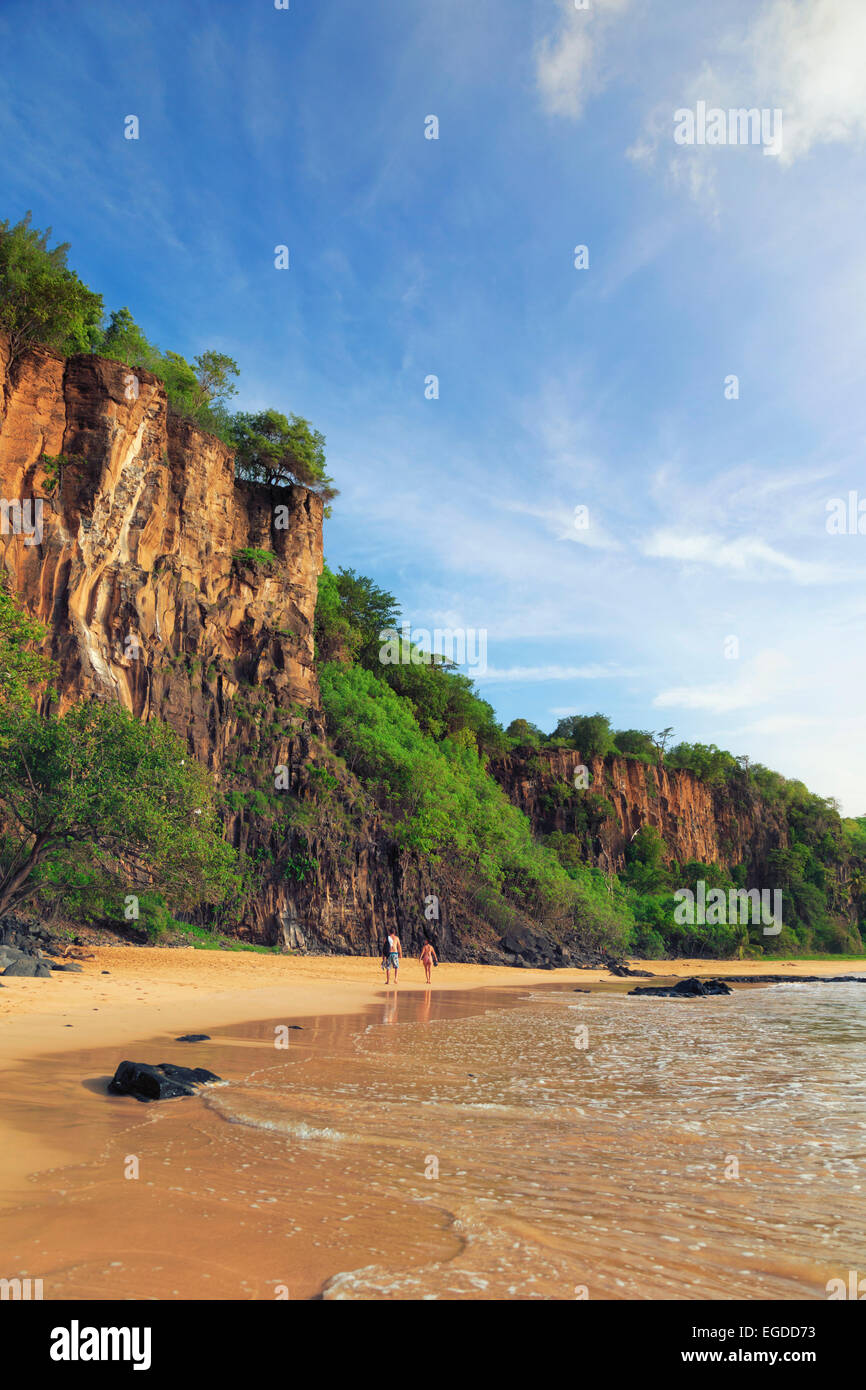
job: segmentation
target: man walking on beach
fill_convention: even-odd
[[[390,984],[390,973],[393,968],[396,985],[398,975],[399,961],[402,956],[402,947],[399,937],[395,934],[388,934],[386,944],[383,963],[386,969],[386,984]]]

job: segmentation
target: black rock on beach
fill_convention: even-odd
[[[151,1101],[197,1095],[199,1087],[221,1081],[218,1076],[203,1068],[188,1068],[168,1063],[153,1065],[122,1061],[108,1085],[108,1092],[117,1095],[130,1095],[141,1101]]]
[[[638,995],[660,997],[685,998],[693,998],[717,995],[728,995],[733,992],[727,984],[717,979],[703,981],[695,977],[679,980],[675,986],[636,987],[629,991],[629,996]]]

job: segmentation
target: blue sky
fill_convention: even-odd
[[[127,304],[152,339],[187,356],[217,346],[241,363],[241,407],[272,405],[307,416],[327,435],[329,467],[341,491],[324,539],[330,564],[355,566],[397,594],[412,625],[486,630],[488,668],[477,684],[505,722],[521,714],[549,730],[563,713],[607,711],[617,727],[675,727],[677,737],[716,742],[801,779],[853,815],[866,811],[866,748],[862,717],[866,659],[866,535],[827,533],[827,502],[866,490],[864,139],[866,135],[866,7],[858,0],[761,0],[697,7],[689,0],[596,0],[584,11],[569,0],[295,0],[282,12],[268,0],[151,0],[146,4],[0,2],[0,216],[24,213],[72,244],[71,262],[112,308]],[[673,113],[698,104],[783,111],[783,147],[677,145]],[[275,245],[290,246],[291,269],[274,270]],[[126,115],[140,117],[140,140],[122,138]],[[589,247],[589,268],[574,269],[577,244]],[[439,140],[424,139],[427,116],[439,118]],[[439,377],[439,399],[425,399],[425,378]],[[725,399],[725,378],[739,377],[739,399]],[[588,528],[574,526],[577,506],[588,507]]]

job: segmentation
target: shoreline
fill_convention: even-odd
[[[267,957],[165,948],[95,947],[81,974],[56,974],[51,981],[12,978],[0,994],[2,1212],[10,1275],[44,1277],[47,1298],[271,1298],[285,1284],[292,1298],[410,1296],[433,1281],[442,1296],[478,1297],[477,1278],[504,1277],[516,1239],[530,1252],[518,1286],[509,1275],[496,1297],[557,1297],[605,1251],[596,1275],[599,1297],[671,1296],[671,1289],[706,1297],[741,1289],[748,1253],[729,1269],[728,1244],[754,1249],[752,1181],[768,1183],[774,1287],[796,1296],[827,1278],[809,1231],[820,1213],[805,1190],[789,1212],[779,1193],[789,1192],[791,1157],[777,1153],[771,1126],[741,1191],[714,1178],[720,1153],[743,1144],[703,1092],[718,1085],[730,1112],[724,1064],[701,1081],[698,1069],[750,1015],[719,1000],[667,1007],[611,1004],[645,978],[612,976],[607,969],[546,971],[460,964],[436,968],[429,991],[417,960],[406,963],[399,987],[386,988],[375,957]],[[206,1066],[228,1083],[182,1103],[148,1104],[106,1095],[105,1084],[122,1059]],[[767,962],[632,961],[664,982],[685,976],[766,975]],[[543,995],[550,992],[579,1010],[546,1050],[535,1020],[550,1020]],[[863,965],[781,961],[776,972],[799,976],[864,974]],[[712,1182],[714,1267],[708,1284],[703,1276],[707,1182]],[[571,1029],[578,1016],[592,1021],[596,1061],[576,1049]],[[621,1268],[606,1234],[620,1226],[627,1203],[630,1256]],[[795,1269],[774,1234],[779,1223],[792,1226],[800,1246]],[[669,1086],[690,1096],[687,1123],[657,1097]],[[299,1023],[288,1050],[275,1053],[272,1025]],[[646,1188],[670,1203],[662,1219],[635,1195]],[[402,1293],[376,1293],[381,1270],[398,1272]],[[431,1188],[423,1169],[431,1155],[442,1157],[442,1181]],[[768,1097],[777,1093],[765,1057],[756,1074]],[[658,1070],[659,1047],[679,1059],[673,1074]],[[210,1041],[189,1045],[173,1041],[184,1032],[210,1033]],[[791,1005],[777,996],[775,1015],[786,1027]],[[543,1205],[564,1182],[561,1213]],[[628,1116],[609,1100],[622,1089]],[[673,1246],[659,1257],[658,1232]],[[708,1133],[695,1140],[696,1115]],[[502,1011],[518,1015],[503,1030]]]
[[[0,993],[0,1072],[40,1055],[62,1053],[97,1046],[124,1046],[151,1040],[162,1032],[177,1035],[278,1017],[295,1018],[353,1014],[381,1001],[387,991],[377,956],[276,956],[227,951],[200,951],[193,948],[94,946],[75,959],[83,966],[81,973],[55,972],[50,980],[3,978]],[[616,977],[606,967],[548,970],[443,962],[433,973],[431,992],[483,989],[525,990],[552,985],[622,994],[650,980],[636,976]],[[630,969],[648,971],[659,982],[693,976],[722,979],[732,976],[854,976],[866,974],[866,963],[823,961],[711,960],[686,958],[669,961],[631,959]],[[411,958],[400,970],[399,992],[427,992],[420,963]]]

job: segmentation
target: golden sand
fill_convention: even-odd
[[[89,949],[80,974],[57,972],[51,980],[4,978],[0,992],[0,1068],[41,1053],[105,1044],[125,1044],[166,1031],[191,1032],[233,1023],[292,1014],[297,1017],[355,1012],[378,999],[385,984],[378,958],[337,956],[277,956],[245,952],[114,946]],[[605,969],[532,970],[506,967],[443,963],[433,971],[432,989],[515,988],[520,990],[554,984],[625,991],[647,981],[617,978]],[[646,970],[663,979],[772,974],[798,976],[866,973],[866,962],[755,960],[751,961],[686,959],[671,961],[631,961],[632,968]],[[400,967],[399,989],[425,989],[423,967],[413,958]]]
[[[424,1270],[434,1261],[460,1281],[462,1236],[417,1173],[427,1150],[426,1136],[405,1172],[421,1194],[408,1206],[381,1202],[364,1180],[364,1146],[393,1138],[377,1085],[384,1023],[445,1019],[522,1003],[531,991],[589,989],[594,993],[621,993],[644,981],[615,977],[605,970],[546,971],[442,964],[427,991],[419,961],[405,961],[397,989],[386,990],[377,958],[291,957],[185,949],[94,947],[80,973],[56,973],[51,980],[7,979],[0,990],[0,1200],[2,1277],[44,1277],[46,1298],[272,1298],[284,1282],[291,1298],[314,1297],[336,1272],[374,1265]],[[260,1116],[303,1121],[328,1134],[328,1101],[354,1078],[370,1134],[359,1134],[351,1150],[358,1171],[350,1183],[349,1160],[324,1146],[283,1139],[278,1158],[274,1136],[220,1119],[221,1098],[247,1095]],[[217,1109],[196,1099],[157,1107],[105,1096],[105,1081],[122,1058],[208,1066],[239,1087],[215,1092]],[[784,974],[794,976],[866,973],[866,963],[682,960],[631,964],[660,977]],[[272,1021],[303,1024],[291,1037],[295,1079],[287,1096],[249,1089],[249,1078],[265,1075],[274,1058]],[[683,1261],[659,1264],[651,1211],[638,1296],[677,1296]],[[410,1068],[399,1073],[392,1053],[396,1095],[411,1103],[416,1076],[423,1108],[424,1086],[446,1075]],[[560,1257],[553,1237],[546,1257],[553,1272],[524,1296],[569,1297],[555,1268]],[[610,1271],[598,1274],[601,1297],[634,1296],[623,1289],[616,1238]],[[594,1147],[610,1142],[579,1116],[577,1136],[590,1162]],[[190,1046],[173,1041],[181,1033],[222,1031],[214,1043]],[[578,1246],[601,1272],[604,1265],[587,1235]],[[650,1145],[649,1158],[634,1156],[635,1180],[656,1161]],[[132,1152],[141,1167],[140,1181],[130,1181],[124,1167]],[[708,1291],[723,1297],[735,1270]],[[594,1187],[587,1206],[598,1214],[603,1195]],[[802,1297],[802,1263],[788,1295]],[[734,1224],[718,1244],[720,1259],[738,1227]],[[615,1229],[619,1198],[611,1192],[611,1229]]]

